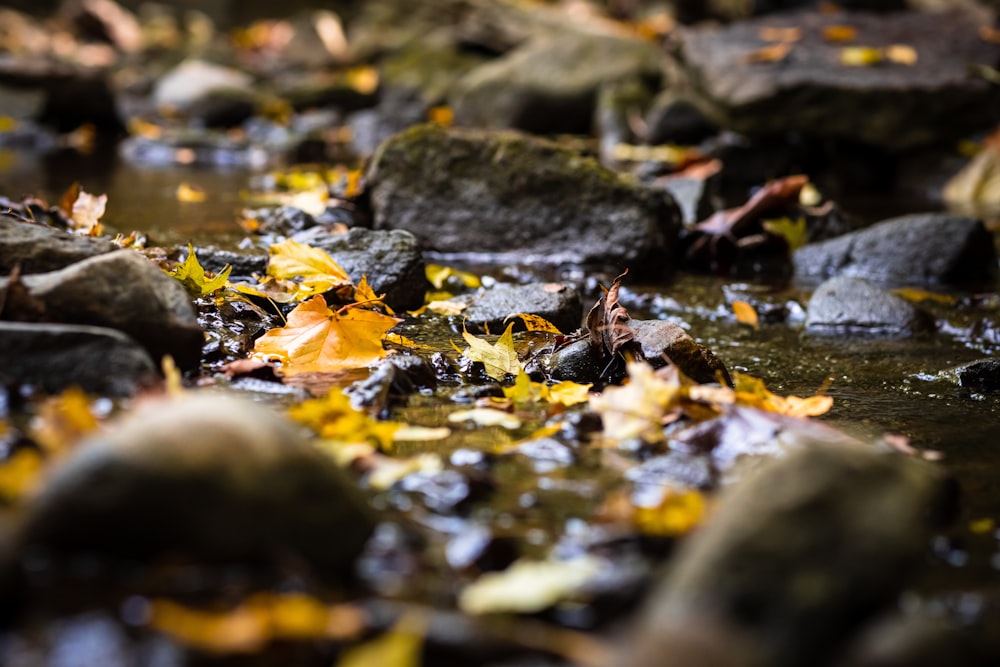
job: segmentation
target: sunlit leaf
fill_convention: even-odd
[[[933,302],[949,305],[953,305],[956,301],[954,296],[932,292],[919,288],[905,287],[903,288],[897,288],[889,290],[894,294],[911,302],[935,301]]]
[[[888,46],[883,49],[885,59],[894,63],[912,66],[918,61],[918,53],[912,46],[901,44],[894,44]]]
[[[808,241],[808,231],[806,219],[803,216],[793,220],[787,216],[779,219],[766,220],[761,224],[767,232],[785,239],[791,252],[805,245]]]
[[[562,333],[557,327],[547,320],[539,315],[522,313],[509,314],[504,320],[506,322],[514,318],[521,319],[525,326],[527,331],[540,331],[558,334]]]
[[[448,421],[454,423],[467,421],[472,422],[479,426],[499,426],[509,430],[517,429],[523,424],[517,416],[505,411],[489,408],[474,408],[467,410],[462,410],[453,412],[448,415]]]
[[[744,55],[742,61],[748,63],[774,63],[785,59],[790,52],[792,47],[791,43],[785,42],[780,42],[768,46],[759,48]]]
[[[563,381],[553,385],[548,388],[549,398],[551,402],[567,406],[571,406],[588,401],[592,384],[581,384],[569,381]]]
[[[290,418],[309,427],[325,440],[348,443],[370,443],[385,450],[390,447],[400,424],[392,422],[378,421],[353,407],[348,396],[342,390],[334,388],[324,397],[306,400],[289,408],[288,414]]]
[[[702,522],[706,511],[705,499],[697,490],[686,490],[680,491],[668,490],[659,504],[654,507],[636,507],[633,516],[633,521],[641,533],[664,537],[672,537],[684,535]]]
[[[522,369],[518,373],[512,386],[503,388],[504,396],[514,402],[538,402],[549,398],[549,388],[545,384],[532,381],[526,372]]]
[[[823,28],[822,33],[823,39],[830,42],[850,42],[855,40],[857,36],[857,30],[855,27],[846,25],[830,25]]]
[[[544,610],[574,594],[597,575],[601,569],[601,561],[593,556],[586,555],[563,561],[535,561],[519,560],[502,572],[492,572],[485,574],[462,591],[458,601],[459,607],[468,614],[505,613],[532,613]]]
[[[451,280],[456,280],[467,288],[474,289],[481,286],[481,282],[478,276],[468,272],[462,271],[449,267],[433,264],[427,264],[425,267],[425,274],[428,281],[438,290],[444,289],[445,284]]]
[[[757,312],[751,304],[745,301],[734,301],[731,305],[734,313],[738,322],[748,325],[755,329],[759,329],[759,320]]]
[[[591,408],[602,416],[604,436],[617,440],[641,438],[649,442],[656,442],[663,439],[663,420],[675,409],[680,390],[679,383],[667,381],[657,376],[651,366],[642,362],[628,362],[627,369],[629,378],[626,384],[619,386],[609,386],[600,394],[590,394],[589,399]]]
[[[32,439],[48,452],[61,453],[98,429],[98,421],[91,409],[91,401],[81,389],[72,386],[60,394],[43,401],[39,408],[38,413],[31,421],[29,431]]]
[[[306,298],[312,295],[324,293],[335,288],[344,288],[353,290],[353,284],[349,276],[326,251],[288,239],[280,243],[270,246],[267,270],[268,275],[280,280],[295,280],[300,286],[299,298]]]
[[[428,302],[425,307],[426,310],[441,316],[454,316],[458,315],[468,307],[467,303],[460,301],[448,299],[450,300],[436,300]]]
[[[757,35],[760,40],[770,42],[779,42],[790,43],[799,41],[802,36],[802,32],[800,28],[794,27],[782,27],[766,26],[759,29]]]
[[[374,311],[347,307],[334,312],[329,308],[322,296],[316,296],[299,305],[287,315],[287,325],[269,331],[255,342],[254,352],[257,357],[278,359],[283,362],[282,373],[291,375],[307,372],[328,372],[351,368],[364,367],[389,354],[381,343],[385,333],[401,320]]]
[[[201,203],[207,200],[207,194],[205,190],[199,186],[184,181],[179,184],[176,191],[176,197],[178,201],[186,203]]]
[[[793,396],[782,397],[772,393],[766,388],[763,381],[746,374],[734,372],[733,377],[735,388],[735,401],[740,404],[751,406],[790,416],[801,417],[822,415],[829,411],[833,404],[833,400],[830,396],[820,395],[804,398]]]
[[[40,482],[44,468],[44,461],[42,457],[36,450],[28,448],[20,448],[9,457],[0,462],[0,498],[10,501],[20,498],[34,490]]]
[[[871,66],[882,62],[883,58],[883,50],[875,47],[854,46],[841,49],[839,60],[842,65],[849,66]]]
[[[463,328],[463,337],[469,346],[463,353],[465,357],[474,362],[480,362],[484,365],[486,374],[490,377],[502,381],[508,374],[517,375],[522,368],[514,349],[512,332],[513,324],[510,324],[494,345],[482,339],[478,338]]]
[[[409,613],[401,617],[391,630],[377,638],[347,650],[336,663],[336,667],[420,667],[424,637],[428,623],[427,619],[415,613]]]
[[[184,262],[176,266],[173,270],[168,272],[169,275],[179,281],[189,295],[196,298],[210,294],[224,287],[232,270],[232,266],[226,265],[223,270],[212,278],[209,278],[198,260],[192,244],[188,243],[188,255]]]
[[[107,194],[94,195],[83,190],[76,182],[63,196],[63,207],[70,215],[70,229],[77,233],[90,236],[96,236],[101,234],[103,230],[100,220],[105,212],[107,201]]]

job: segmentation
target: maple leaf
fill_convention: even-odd
[[[590,342],[593,347],[602,348],[607,353],[614,356],[634,341],[634,332],[628,325],[630,317],[626,309],[619,302],[619,290],[621,281],[628,272],[627,268],[623,273],[615,278],[611,286],[589,312],[586,321]]]
[[[518,318],[522,320],[527,331],[540,331],[558,334],[562,333],[555,325],[539,315],[523,313],[509,314],[504,320],[505,322],[513,318]]]
[[[89,236],[99,236],[103,230],[100,220],[105,212],[107,200],[107,194],[96,196],[83,190],[79,183],[75,183],[64,193],[59,206],[69,214],[69,228],[76,233]]]
[[[267,274],[275,279],[282,280],[296,279],[298,287],[297,298],[303,298],[324,293],[335,288],[342,288],[346,290],[345,298],[349,298],[353,292],[353,283],[344,269],[338,265],[326,251],[288,239],[280,243],[270,246]]]
[[[589,394],[592,384],[582,384],[569,381],[562,381],[548,388],[549,400],[553,403],[570,406],[589,401]]]
[[[512,334],[513,323],[510,323],[495,344],[490,344],[486,340],[478,338],[463,328],[463,337],[469,346],[463,353],[466,358],[474,362],[480,362],[484,364],[486,375],[501,382],[509,374],[517,375],[521,371],[522,367],[514,350]]]
[[[601,415],[604,435],[609,438],[619,440],[639,437],[649,442],[663,440],[663,421],[672,413],[681,394],[681,386],[679,382],[665,380],[656,374],[651,366],[643,362],[629,362],[627,368],[629,379],[626,385],[607,387],[602,394],[590,395],[590,407]]]
[[[196,298],[210,294],[225,286],[232,269],[228,264],[213,278],[208,278],[195,253],[193,246],[189,242],[188,247],[188,254],[184,262],[178,265],[167,274],[180,282],[190,296]]]
[[[254,355],[263,358],[277,358],[283,362],[282,372],[288,376],[306,372],[330,372],[350,368],[364,367],[387,355],[388,351],[383,348],[382,340],[387,331],[402,320],[370,310],[348,306],[333,312],[320,294],[299,305],[288,314],[286,325],[269,331],[255,342]]]

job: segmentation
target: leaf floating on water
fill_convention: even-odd
[[[374,311],[348,306],[336,311],[330,309],[322,296],[316,296],[298,305],[289,313],[286,325],[269,331],[255,342],[254,355],[264,359],[279,359],[283,364],[281,371],[287,376],[307,372],[327,372],[364,367],[386,356],[389,352],[382,346],[382,340],[388,330],[401,320]]]
[[[760,48],[745,54],[742,58],[742,62],[750,64],[757,63],[775,63],[784,60],[790,52],[792,47],[791,43],[785,42],[780,42],[772,45]]]
[[[371,418],[365,413],[354,408],[348,396],[339,389],[331,389],[325,397],[310,399],[289,408],[288,414],[291,419],[309,427],[324,440],[340,443],[364,443],[373,444],[383,450],[391,447],[394,437],[401,425],[394,422],[379,421]]]
[[[706,513],[706,503],[703,495],[695,490],[674,491],[669,489],[656,507],[636,507],[633,516],[633,522],[642,534],[666,537],[674,537],[686,534],[702,522]]]
[[[425,268],[425,275],[428,281],[438,290],[444,289],[445,284],[453,280],[457,281],[465,287],[470,289],[474,289],[481,286],[481,281],[479,277],[471,273],[455,269],[450,267],[434,264],[427,264]]]
[[[420,667],[424,640],[428,624],[428,619],[414,613],[408,613],[400,618],[393,628],[381,636],[358,646],[353,647],[346,651],[336,663],[336,667]]]
[[[512,386],[503,388],[504,396],[514,402],[538,402],[549,398],[549,390],[548,386],[542,383],[532,381],[526,372],[522,369],[518,373]]]
[[[757,312],[751,304],[745,301],[733,301],[732,308],[738,322],[751,326],[754,329],[759,329],[759,320]]]
[[[508,374],[517,375],[521,370],[521,365],[514,349],[512,332],[513,324],[509,324],[495,344],[491,344],[484,340],[473,335],[463,328],[463,338],[470,347],[462,353],[466,358],[474,362],[483,363],[487,375],[501,382]]]
[[[803,216],[794,220],[787,217],[776,219],[763,221],[762,226],[767,232],[784,239],[788,245],[790,251],[793,251],[805,245],[808,241],[808,229],[806,220]]]
[[[793,396],[782,397],[772,393],[766,388],[763,381],[746,374],[734,372],[733,377],[735,388],[735,399],[737,403],[795,417],[820,416],[829,411],[833,404],[833,400],[830,396],[820,395],[804,398]]]
[[[205,190],[199,186],[190,183],[185,181],[179,184],[176,191],[176,197],[178,201],[186,203],[201,203],[205,202],[207,198],[207,194]]]
[[[431,301],[426,304],[426,310],[441,316],[456,316],[468,308],[468,303],[450,299],[448,300],[435,300]]]
[[[208,295],[224,287],[232,270],[232,266],[226,265],[220,273],[213,278],[209,278],[198,260],[192,244],[188,243],[188,255],[184,261],[167,274],[178,280],[191,297],[197,298]]]
[[[822,37],[825,41],[832,42],[850,42],[855,40],[857,36],[857,30],[855,27],[846,25],[830,25],[823,28],[822,33]]]
[[[886,60],[899,64],[908,65],[913,66],[918,60],[918,55],[916,50],[912,47],[908,45],[896,44],[885,47],[883,51]]]
[[[39,485],[45,466],[45,462],[42,456],[36,450],[24,447],[19,449],[6,459],[0,462],[0,500],[13,501],[30,493]]]
[[[848,66],[870,66],[878,64],[883,61],[883,50],[875,47],[856,46],[842,48],[838,61],[843,65]]]
[[[562,381],[548,388],[549,398],[551,402],[567,406],[571,406],[588,401],[592,384],[581,384],[569,381]]]
[[[759,29],[757,35],[760,40],[768,42],[774,42],[789,43],[801,41],[802,36],[802,29],[795,27],[781,27],[767,26]]]
[[[535,561],[519,560],[503,571],[487,573],[463,590],[457,603],[464,612],[477,615],[491,613],[532,613],[544,610],[574,594],[599,573],[602,566],[599,559],[589,555],[563,561]]]
[[[919,288],[906,287],[902,288],[891,289],[890,292],[906,300],[917,303],[924,301],[932,301],[947,305],[952,305],[956,303],[956,299],[954,296],[932,292]]]

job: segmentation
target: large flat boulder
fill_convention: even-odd
[[[117,248],[109,239],[76,235],[44,224],[24,222],[9,216],[0,214],[0,274],[8,274],[18,265],[22,274],[55,271],[78,261],[113,251]]]

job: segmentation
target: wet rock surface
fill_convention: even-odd
[[[332,461],[301,436],[297,428],[273,412],[245,400],[194,393],[185,397],[150,403],[103,433],[79,445],[51,476],[42,492],[29,503],[17,540],[20,555],[45,553],[54,565],[87,555],[112,562],[150,563],[177,554],[200,564],[252,563],[272,567],[294,563],[301,573],[336,585],[350,582],[353,562],[373,528],[372,515],[356,489]]]
[[[675,564],[655,592],[626,653],[627,664],[672,665],[663,637],[678,623],[704,621],[745,632],[766,665],[809,665],[830,657],[869,618],[892,603],[920,558],[930,530],[924,516],[934,501],[938,482],[933,470],[917,462],[862,446],[806,444],[801,450],[767,464],[732,488],[707,524],[682,547]]]
[[[159,376],[157,368],[143,347],[121,332],[106,328],[74,325],[12,322],[0,322],[0,383],[12,386],[29,385],[46,392],[57,393],[75,385],[90,393],[116,396],[129,396],[144,386],[153,384]]]
[[[536,261],[546,263],[599,263],[645,269],[655,262],[657,271],[669,270],[668,258],[679,229],[679,212],[668,194],[636,186],[600,167],[595,161],[548,142],[519,134],[464,130],[447,130],[434,126],[420,126],[393,137],[380,148],[367,173],[376,229],[405,229],[415,234],[423,248],[445,254],[479,255],[495,261]]]
[[[8,274],[18,265],[22,273],[40,273],[62,269],[71,264],[101,254],[117,249],[109,239],[88,237],[72,234],[47,225],[19,221],[0,213],[0,273]]]
[[[141,344],[157,363],[165,355],[171,355],[180,368],[189,369],[197,366],[200,360],[203,335],[190,300],[181,285],[139,254],[128,250],[120,250],[75,263],[58,271],[24,276],[21,280],[30,298],[41,305],[43,318],[50,321],[106,327],[122,331]],[[6,291],[5,280],[0,283]]]
[[[428,285],[424,272],[424,260],[415,236],[404,230],[372,230],[361,228],[352,228],[343,233],[332,233],[321,227],[314,227],[292,236],[295,240],[325,250],[348,274],[356,285],[364,276],[376,294],[385,294],[385,301],[392,309],[415,309],[421,305]]]
[[[853,276],[890,284],[908,283],[927,284],[975,284],[989,282],[997,275],[997,257],[991,237],[980,220],[965,216],[929,213],[909,215],[883,221],[862,230],[800,248],[794,254],[795,275],[802,279],[821,279],[836,275]]]
[[[976,392],[993,393],[1000,391],[1000,359],[994,358],[988,358],[975,361],[963,365],[955,369],[960,385]]]
[[[517,318],[506,319],[515,314],[537,315],[547,320],[563,333],[570,333],[580,328],[583,316],[582,304],[577,290],[568,285],[556,283],[534,283],[522,285],[500,284],[482,289],[473,294],[460,296],[453,300],[468,306],[461,314],[471,324],[499,333],[513,320],[516,330],[523,327]]]
[[[983,81],[969,74],[968,63],[995,64],[1000,56],[1000,49],[977,38],[978,22],[961,13],[929,13],[911,12],[883,14],[807,10],[769,15],[719,28],[684,29],[678,54],[702,109],[723,127],[751,135],[780,134],[792,130],[823,137],[842,137],[896,150],[942,140],[950,132],[962,133],[973,127],[987,127],[995,121],[1000,95]],[[883,47],[894,44],[910,45],[918,55],[913,65],[890,62],[868,67],[851,67],[841,63],[843,46],[858,45]],[[760,39],[762,28],[796,28],[802,39],[791,44],[785,57],[769,62],[753,54],[774,43]],[[824,28],[845,25],[855,29],[856,37],[847,45],[822,38]],[[952,121],[959,117],[964,120],[960,128]]]
[[[857,333],[890,336],[903,336],[932,330],[934,326],[933,318],[927,313],[900,297],[896,296],[868,280],[843,276],[839,276],[826,281],[817,288],[810,299],[807,307],[806,328],[810,333],[829,334]]]

